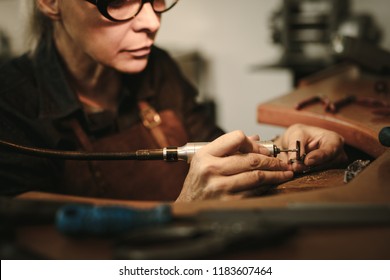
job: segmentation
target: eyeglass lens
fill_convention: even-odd
[[[141,9],[143,4],[143,0],[108,0],[107,3],[107,13],[113,18],[117,20],[124,20],[129,19],[137,15],[137,14]],[[158,13],[164,12],[174,6],[178,0],[155,0],[151,1],[154,11]]]

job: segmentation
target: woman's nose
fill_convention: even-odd
[[[147,30],[152,33],[157,31],[160,27],[160,15],[158,14],[154,11],[151,3],[145,3],[142,8],[138,15],[133,19],[135,22],[134,27],[137,31],[146,30]]]

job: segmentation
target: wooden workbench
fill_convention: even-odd
[[[252,209],[265,209],[288,206],[292,203],[324,204],[370,204],[374,205],[385,204],[390,205],[390,150],[380,145],[377,139],[379,129],[390,124],[389,116],[376,117],[370,111],[353,104],[347,106],[334,115],[324,111],[319,103],[300,110],[294,110],[294,104],[301,99],[317,93],[325,94],[334,99],[340,91],[354,93],[358,91],[372,96],[372,84],[379,78],[362,74],[356,66],[347,65],[321,74],[304,81],[297,90],[283,97],[260,105],[258,112],[258,121],[266,123],[287,126],[296,122],[320,126],[337,131],[345,137],[347,144],[361,150],[374,160],[359,176],[347,184],[342,181],[340,171],[330,171],[335,175],[336,181],[324,181],[323,187],[317,187],[321,174],[309,174],[305,181],[307,191],[299,191],[300,182],[290,183],[286,191],[249,199],[233,201],[219,201],[213,200],[188,203],[176,203],[172,204],[175,217],[188,217],[203,210]],[[260,249],[254,248],[214,256],[219,259],[390,259],[390,226],[301,227],[298,233],[279,244]],[[113,241],[109,239],[91,238],[73,238],[60,234],[51,223],[47,225],[31,225],[18,227],[16,239],[18,245],[40,257],[52,259],[113,259]],[[157,205],[162,202],[145,202],[87,198],[31,192],[18,197],[18,200],[69,202],[91,203],[101,205],[118,205],[145,208]],[[380,96],[381,99],[389,96]]]

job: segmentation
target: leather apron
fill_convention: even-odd
[[[144,161],[118,160],[106,161],[80,161],[70,160],[65,162],[65,169],[61,193],[83,196],[135,200],[158,200],[171,201],[177,198],[182,188],[189,167],[186,162]],[[71,126],[77,138],[84,150],[95,152],[116,152],[133,151],[141,149],[152,149],[170,146],[181,146],[188,142],[188,136],[181,122],[172,110],[163,111],[158,114],[146,102],[140,102],[141,115],[143,122],[112,135],[94,141],[90,140],[77,121],[73,121]]]

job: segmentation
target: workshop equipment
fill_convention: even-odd
[[[390,204],[363,204],[321,203],[317,204],[305,203],[296,203],[281,208],[238,210],[232,209],[203,211],[189,218],[187,222],[183,221],[149,229],[133,231],[119,238],[116,247],[114,258],[123,259],[198,259],[233,251],[267,247],[282,243],[294,234],[299,234],[298,230],[303,227],[349,227],[390,225]]]
[[[357,160],[349,164],[344,173],[344,183],[348,183],[349,182],[360,174],[371,162],[370,160]]]
[[[189,215],[173,215],[171,206],[162,204],[154,208],[135,208],[123,206],[98,206],[83,204],[69,204],[61,206],[56,213],[56,225],[60,232],[67,234],[66,240],[70,242],[80,239],[98,242],[108,242],[114,245],[110,257],[118,259],[194,259],[207,258],[227,253],[266,248],[272,246],[280,246],[292,238],[300,234],[300,229],[306,230],[310,228],[355,229],[372,227],[376,228],[390,225],[390,204],[312,202],[289,204],[285,207],[269,208],[262,208],[205,210]],[[27,251],[28,247],[18,247],[11,256],[16,256]],[[4,238],[4,248],[9,248],[9,245],[20,245],[8,238]],[[32,209],[31,214],[38,213]],[[51,209],[48,217],[53,215]],[[35,255],[38,259],[44,256]],[[43,221],[38,219],[38,224]]]
[[[344,60],[352,61],[363,67],[365,69],[371,72],[387,75],[390,74],[390,52],[372,43],[348,36],[336,35],[332,37],[331,46],[336,59],[346,61]]]
[[[390,147],[390,127],[385,127],[380,130],[378,138],[380,142],[383,146]]]
[[[72,160],[162,160],[170,162],[181,160],[185,161],[189,163],[196,152],[205,145],[208,143],[206,142],[196,142],[188,143],[181,147],[167,147],[160,149],[148,149],[138,150],[134,152],[97,153],[82,151],[67,151],[29,147],[20,145],[2,140],[0,140],[0,146],[9,150],[30,155],[43,157]],[[269,151],[269,155],[274,157],[281,153],[296,152],[296,158],[299,159],[301,155],[301,149],[299,140],[296,143],[296,149],[283,149],[278,147],[271,141],[258,141],[258,144],[264,147]]]
[[[313,105],[320,102],[323,106],[325,112],[333,113],[333,114],[337,113],[340,109],[350,104],[355,103],[361,106],[369,108],[376,108],[372,112],[375,114],[380,115],[381,112],[389,112],[390,108],[390,103],[384,100],[381,100],[377,98],[364,96],[348,95],[342,97],[336,100],[331,100],[326,96],[314,95],[299,101],[295,105],[295,110],[301,110],[308,106]],[[382,111],[379,109],[383,109]]]
[[[274,12],[270,19],[271,36],[274,43],[280,45],[282,49],[282,56],[273,67],[282,67],[291,69],[293,73],[295,84],[302,78],[307,76],[333,64],[338,60],[340,56],[350,55],[352,49],[348,40],[336,41],[345,46],[342,51],[333,48],[334,38],[343,38],[348,37],[355,40],[360,46],[364,45],[375,46],[379,44],[382,38],[382,32],[375,19],[375,17],[367,13],[357,13],[352,12],[352,2],[349,0],[283,0],[278,10]],[[358,57],[354,56],[355,58],[366,61],[369,65],[373,64],[370,60],[372,54],[365,52],[363,56]],[[381,66],[385,60],[380,62]]]
[[[168,205],[161,205],[151,209],[140,209],[127,207],[111,206],[101,206],[79,205],[73,204],[75,205],[67,205],[59,209],[57,212],[55,223],[58,230],[63,233],[77,236],[86,235],[97,235],[101,236],[108,235],[114,235],[124,233],[136,229],[165,224],[172,220],[172,216],[171,207]]]

